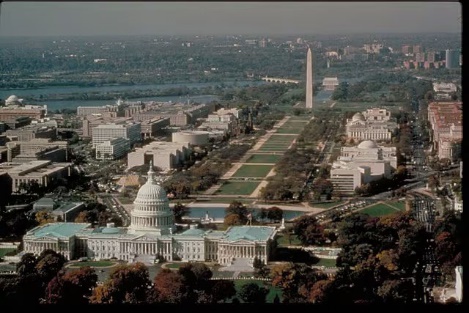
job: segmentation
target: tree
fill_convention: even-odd
[[[243,285],[238,293],[239,297],[246,303],[265,303],[266,299],[266,295],[268,294],[268,289],[264,287],[262,287],[255,283],[248,283],[244,285]]]
[[[157,299],[157,302],[166,303],[193,303],[193,295],[189,287],[185,283],[184,277],[178,272],[174,272],[168,269],[163,269],[155,276],[154,283],[154,287]]]
[[[137,262],[138,263],[127,265],[119,265],[110,273],[109,278],[104,284],[95,288],[90,299],[90,303],[105,304],[119,304],[128,303],[132,304],[145,303],[148,295],[147,291],[151,284],[148,269],[143,263]]]
[[[381,297],[382,301],[386,303],[407,304],[412,303],[412,301],[414,290],[414,286],[410,280],[404,280],[396,279],[394,280],[386,280],[382,285],[378,287],[377,295]]]
[[[89,222],[88,216],[88,212],[86,211],[80,211],[74,221],[76,223],[85,223]]]
[[[230,214],[237,214],[240,219],[241,223],[241,224],[245,224],[247,221],[247,216],[249,212],[248,211],[245,205],[238,201],[234,201],[230,203],[230,204],[225,210],[225,215],[227,216]]]
[[[190,214],[190,209],[183,204],[179,202],[177,202],[173,207],[173,211],[176,224],[177,223],[182,223],[182,217]]]
[[[283,210],[282,210],[279,208],[274,206],[274,207],[269,208],[267,214],[267,218],[271,220],[272,221],[279,221],[282,219],[283,215]]]
[[[65,273],[64,270],[50,281],[46,289],[45,302],[49,304],[87,304],[93,288],[96,287],[97,277],[95,270],[90,267],[82,267],[82,268]]]
[[[234,281],[232,280],[216,280],[218,281],[213,281],[213,284],[211,288],[211,294],[213,297],[215,302],[224,302],[229,299],[236,295],[236,291]]]
[[[224,219],[224,224],[228,226],[241,225],[242,225],[242,221],[238,214],[228,214],[230,215],[226,215]]]
[[[325,243],[326,239],[324,232],[324,227],[318,223],[315,217],[307,215],[305,215],[296,220],[293,226],[293,229],[298,238],[303,244],[308,245],[321,244]]]
[[[35,214],[35,218],[39,225],[43,225],[54,222],[54,218],[51,213],[50,213],[47,211],[39,211]]]

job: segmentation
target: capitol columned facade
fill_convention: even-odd
[[[275,227],[261,226],[233,226],[224,231],[206,230],[198,229],[193,225],[188,229],[178,233],[174,223],[174,217],[165,190],[155,181],[155,174],[151,162],[147,182],[139,189],[131,214],[131,225],[127,228],[115,227],[112,222],[105,227],[92,228],[89,223],[51,223],[37,227],[27,232],[23,238],[24,252],[39,255],[44,249],[51,249],[62,254],[69,260],[85,257],[96,260],[115,258],[130,262],[142,262],[146,264],[152,264],[161,257],[168,261],[180,260],[185,261],[213,261],[225,266],[232,263],[234,259],[247,259],[252,262],[256,257],[266,264],[269,260],[277,231]]]

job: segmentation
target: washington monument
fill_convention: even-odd
[[[307,57],[306,82],[306,103],[305,107],[308,108],[312,109],[313,107],[313,89],[312,68],[312,55],[310,47],[308,45]]]

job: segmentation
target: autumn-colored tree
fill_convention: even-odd
[[[312,303],[322,303],[324,299],[325,295],[325,291],[331,284],[331,280],[319,280],[312,286],[310,292],[309,290],[309,294],[308,301]]]
[[[89,222],[88,215],[88,211],[83,211],[79,212],[74,221],[76,223],[85,223]]]
[[[131,304],[146,303],[147,295],[148,297],[147,291],[152,282],[149,279],[149,275],[148,268],[142,263],[138,262],[134,264],[124,265],[119,265],[110,273],[109,278],[102,286],[98,286],[94,291],[90,299],[90,303],[107,304],[116,304],[127,303]]]
[[[43,285],[44,289],[52,278],[56,276],[66,263],[66,259],[63,255],[52,250],[45,250],[38,256],[38,261],[35,267],[37,275],[38,275]]]
[[[225,215],[227,216],[231,214],[235,214],[239,216],[241,223],[241,224],[245,224],[247,221],[248,210],[246,206],[242,203],[238,201],[234,201],[230,203],[230,204],[225,210]]]
[[[68,272],[63,271],[53,278],[49,283],[46,289],[45,302],[49,304],[87,304],[92,292],[92,288],[96,287],[97,277],[95,270],[90,267],[82,267],[82,268]]]
[[[305,215],[296,220],[293,226],[293,229],[298,238],[303,244],[308,245],[323,244],[326,240],[324,233],[324,227],[318,223],[315,217],[307,215]]]
[[[269,291],[266,287],[260,286],[256,283],[247,283],[241,287],[238,293],[238,296],[246,303],[265,303],[266,299],[266,295],[267,295]]]
[[[378,258],[380,264],[389,271],[392,272],[396,271],[399,269],[398,264],[398,259],[399,257],[393,249],[389,249],[391,250],[384,250],[379,253],[378,253],[376,257]]]
[[[193,290],[204,291],[208,290],[209,286],[210,279],[213,274],[209,267],[203,263],[187,263],[180,267],[178,271],[184,278],[186,284],[189,288]]]
[[[224,224],[227,226],[242,225],[242,221],[238,214],[228,214],[230,215],[226,215],[224,219]]]
[[[194,296],[193,294],[186,284],[183,276],[179,272],[175,272],[168,269],[163,269],[154,277],[154,286],[157,302],[162,303],[194,303]]]
[[[54,222],[54,218],[50,212],[46,211],[38,211],[37,213],[36,211],[35,217],[36,221],[40,224],[38,225],[43,225],[45,224]]]
[[[307,302],[309,295],[309,291],[316,281],[320,280],[327,279],[327,275],[304,264],[294,263],[289,263],[287,264],[280,264],[276,265],[271,269],[272,285],[281,288],[283,293],[284,303]]]
[[[381,297],[382,301],[386,303],[401,304],[407,304],[412,303],[412,300],[414,291],[414,287],[411,281],[409,280],[393,279],[395,280],[386,280],[377,290],[377,296]]]

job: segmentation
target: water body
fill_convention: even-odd
[[[216,220],[223,220],[225,216],[225,207],[211,207],[207,208],[199,207],[191,207],[189,204],[190,212],[188,217],[193,218],[204,218],[207,212],[210,218],[214,218]],[[283,212],[285,221],[287,221],[305,214],[305,212],[300,211],[296,211],[284,210]],[[260,213],[261,209],[254,209],[254,218]]]
[[[221,85],[222,84],[226,86],[246,86],[251,85],[255,86],[267,83],[263,81],[228,81],[226,82],[189,83],[162,84],[142,85],[120,86],[83,87],[71,86],[55,86],[33,89],[7,89],[0,90],[0,99],[5,99],[11,95],[16,95],[20,98],[28,96],[32,96],[39,97],[40,95],[55,94],[69,94],[74,93],[97,92],[109,92],[135,90],[159,90],[179,87],[198,88]]]
[[[57,101],[38,102],[38,104],[47,104],[48,111],[54,111],[54,110],[67,108],[68,109],[74,109],[80,106],[96,106],[113,105],[117,102],[113,100],[59,100]],[[187,103],[188,100],[191,103],[205,103],[219,99],[219,97],[214,95],[197,95],[195,96],[186,97],[176,96],[147,97],[131,99],[127,100],[131,102],[142,101],[146,102],[150,101],[163,102],[167,102],[171,101],[175,103],[178,102],[182,102]]]
[[[230,86],[255,86],[267,83],[263,81],[231,81],[227,82],[191,83],[162,84],[121,86],[84,87],[70,86],[57,86],[33,89],[18,89],[0,90],[0,99],[5,99],[14,94],[20,98],[27,97],[39,97],[40,95],[55,94],[66,94],[92,92],[110,92],[134,90],[160,90],[178,87],[199,88],[221,85]],[[34,104],[47,104],[49,111],[66,108],[70,109],[74,109],[80,106],[99,106],[111,104],[115,104],[114,100],[58,100],[56,101],[38,101]],[[160,101],[164,102],[168,101],[177,102],[203,103],[220,99],[216,96],[212,95],[195,95],[190,97],[172,96],[148,97],[144,97],[128,99],[130,101]]]

